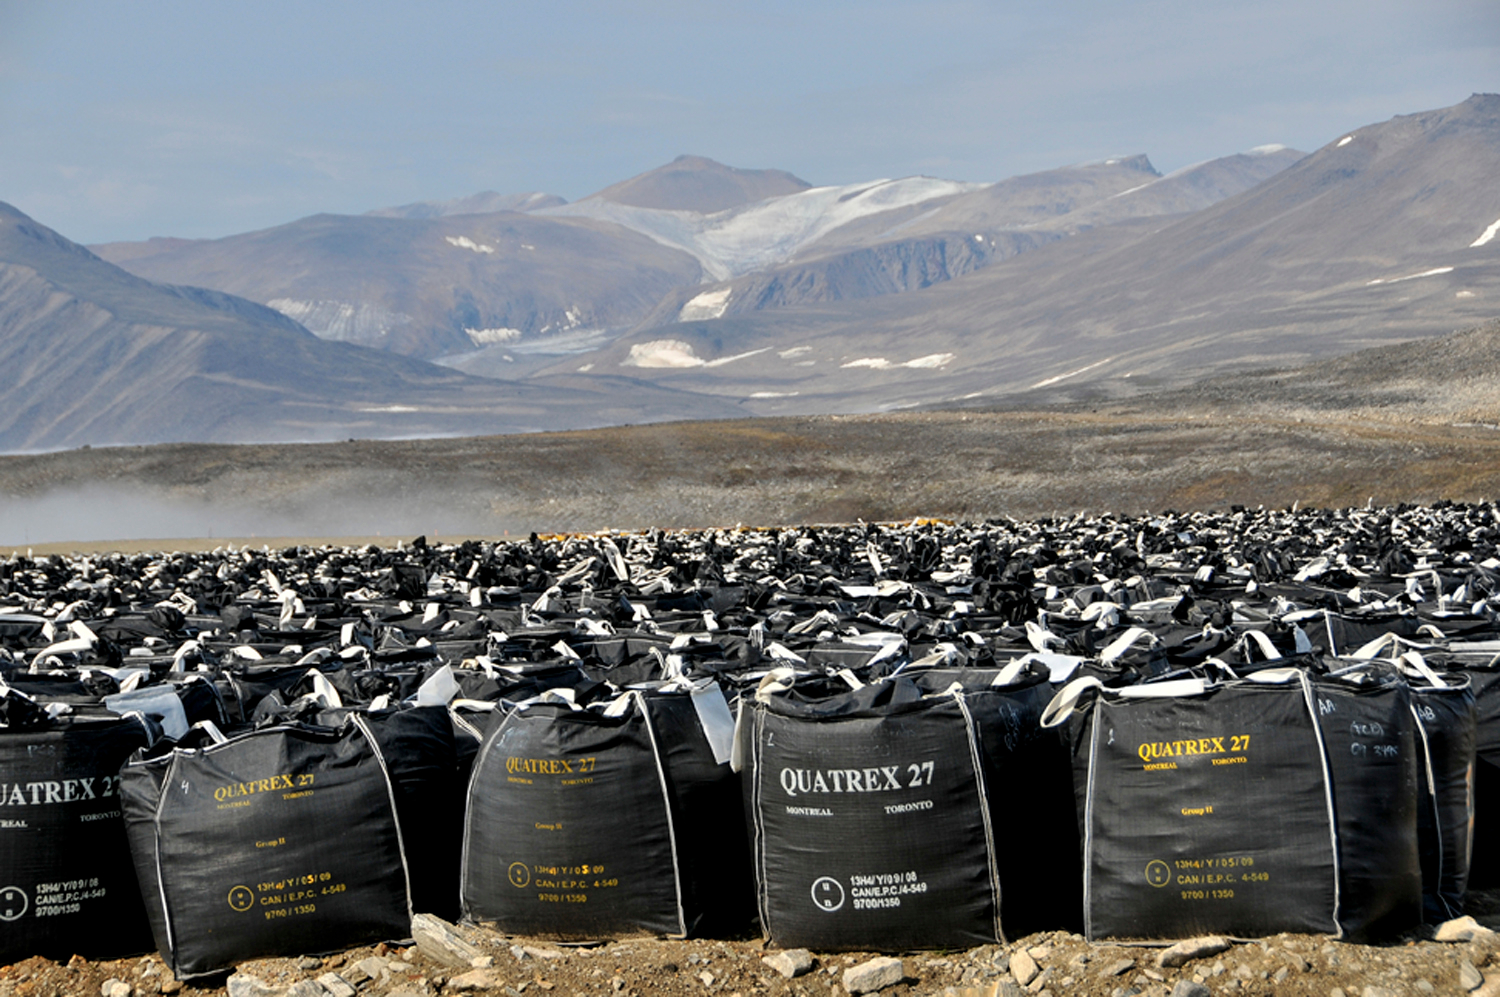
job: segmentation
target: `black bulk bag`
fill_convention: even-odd
[[[1418,799],[1423,755],[1412,712],[1412,690],[1395,669],[1383,663],[1341,663],[1345,666],[1326,674],[1309,672],[1333,788],[1339,863],[1339,923],[1344,937],[1357,941],[1389,936],[1420,923],[1424,874],[1419,850]]]
[[[1370,613],[1362,616],[1348,616],[1325,611],[1324,617],[1329,654],[1354,656],[1358,650],[1373,641],[1378,641],[1390,635],[1403,638],[1412,638],[1418,634],[1422,626],[1422,621],[1413,615],[1389,613],[1379,614]]]
[[[1078,828],[1069,755],[1062,737],[1040,726],[1040,716],[1055,692],[1047,665],[1022,659],[1002,669],[960,668],[913,669],[902,672],[927,693],[947,691],[956,682],[963,688],[980,737],[990,786],[989,801],[1002,896],[1002,927],[1007,938],[1018,938],[1045,930],[1079,931],[1082,927],[1082,885]]]
[[[336,658],[315,664],[282,662],[239,666],[225,672],[229,688],[227,697],[235,703],[233,721],[254,722],[257,708],[269,696],[273,701],[262,714],[274,713],[304,695],[317,693],[320,687],[332,686],[341,702],[352,704],[364,701],[351,675]]]
[[[1453,653],[1449,668],[1462,669],[1469,678],[1477,714],[1476,759],[1473,790],[1475,815],[1472,836],[1474,841],[1496,840],[1500,832],[1500,642],[1485,642],[1481,645],[1450,644]],[[1468,884],[1469,889],[1488,889],[1500,886],[1500,850],[1482,847],[1472,850]]]
[[[1412,690],[1412,710],[1416,718],[1423,765],[1418,823],[1422,865],[1424,918],[1431,923],[1439,923],[1462,915],[1468,883],[1475,821],[1474,794],[1477,736],[1477,711],[1469,677],[1460,672],[1441,677],[1432,671],[1415,651],[1402,655]]]
[[[745,933],[755,918],[754,885],[740,783],[730,764],[733,745],[733,716],[717,681],[677,679],[643,696],[660,749],[664,752],[665,772],[673,804],[677,854],[685,908],[689,911],[688,934],[714,937]]]
[[[709,929],[741,928],[748,919],[750,892],[747,864],[734,846],[743,822],[734,776],[728,765],[733,723],[716,684],[704,681],[685,693],[632,691],[610,703],[582,709],[555,692],[493,715],[470,778],[463,849],[462,898],[465,916],[494,922],[505,932],[591,937],[631,929],[683,936]]]
[[[161,955],[179,979],[212,972],[247,959],[334,950],[409,935],[411,912],[408,880],[391,778],[367,719],[354,714],[339,729],[289,724],[264,728],[200,748],[178,748],[160,757],[129,763],[122,773],[121,794],[134,862]]]
[[[1002,940],[1000,883],[990,822],[981,740],[963,692],[924,696],[914,682],[899,675],[849,692],[804,699],[784,671],[769,674],[753,697],[742,696],[736,738],[736,758],[742,770],[762,930],[778,946],[827,950],[961,948]]]
[[[1083,693],[1094,692],[1080,738],[1077,774],[1082,793],[1085,930],[1088,937],[1184,937],[1213,932],[1251,936],[1280,932],[1337,933],[1337,862],[1332,823],[1332,793],[1308,683],[1303,679],[1291,685],[1232,684],[1215,687],[1198,678],[1109,691],[1087,676],[1062,689],[1048,709],[1044,724],[1061,724]]]
[[[0,966],[38,955],[64,961],[75,953],[100,960],[145,952],[151,947],[150,930],[130,859],[118,793],[120,768],[135,751],[148,746],[160,731],[142,717],[71,716],[49,717],[44,707],[0,684],[0,923]]]
[[[317,712],[315,724],[337,726],[354,713],[360,716],[375,739],[393,787],[411,887],[412,910],[452,920],[458,916],[459,883],[458,879],[464,803],[453,721],[446,706],[434,705],[376,710],[341,708]]]

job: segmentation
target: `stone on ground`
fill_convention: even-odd
[[[1436,941],[1448,943],[1459,943],[1494,937],[1495,932],[1481,925],[1471,916],[1465,916],[1444,922],[1438,927],[1435,936]]]
[[[842,977],[844,988],[852,995],[874,992],[902,981],[905,977],[904,965],[901,959],[892,957],[877,957],[845,970]]]
[[[1157,956],[1156,963],[1159,968],[1174,968],[1182,966],[1191,961],[1218,954],[1230,948],[1230,943],[1224,938],[1217,936],[1203,936],[1179,942],[1164,950]]]
[[[318,977],[317,981],[331,997],[355,997],[358,990],[337,973],[329,972]]]
[[[1019,950],[1011,955],[1009,963],[1009,969],[1014,979],[1020,986],[1025,987],[1033,981],[1040,971],[1036,962],[1029,953],[1023,950]]]
[[[1171,997],[1211,997],[1211,991],[1204,984],[1189,980],[1180,980],[1174,986],[1171,992]]]
[[[790,979],[798,977],[810,971],[813,966],[813,957],[807,949],[789,949],[764,957],[761,961],[784,977]]]
[[[226,989],[229,997],[285,997],[286,992],[283,988],[273,987],[253,975],[242,973],[236,973],[227,978]]]
[[[411,923],[411,930],[419,951],[434,961],[450,967],[465,969],[471,968],[473,959],[481,957],[485,954],[457,934],[453,925],[433,915],[422,913],[414,916]]]

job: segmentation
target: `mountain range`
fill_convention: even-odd
[[[90,247],[102,257],[152,281],[210,287],[267,304],[325,337],[443,362],[475,373],[514,378],[536,370],[526,356],[577,354],[635,328],[804,304],[878,296],[931,286],[1102,223],[1202,208],[1284,169],[1302,154],[1277,147],[1206,163],[1163,179],[1143,155],[1054,170],[986,185],[920,177],[816,187],[784,171],[736,169],[702,157],[686,156],[569,204],[554,196],[481,194],[450,201],[416,203],[355,216],[317,215],[275,228],[212,240],[161,239]]]
[[[1477,95],[1462,104],[1355,129],[1239,194],[1188,214],[1146,215],[1093,227],[956,279],[909,293],[740,314],[634,331],[593,353],[558,363],[550,369],[636,370],[659,384],[742,399],[760,414],[857,411],[992,403],[1028,391],[1059,398],[1128,393],[1249,367],[1277,366],[1470,327],[1496,314],[1500,290],[1500,135],[1500,95]]]
[[[163,238],[82,248],[7,205],[0,212],[0,380],[9,404],[0,417],[0,450],[180,440],[277,440],[469,434],[751,414],[858,412],[1124,395],[1256,366],[1279,365],[1468,328],[1494,315],[1500,284],[1500,95],[1477,95],[1459,105],[1353,129],[1311,154],[1269,145],[1162,175],[1140,154],[985,183],[915,177],[816,187],[785,171],[738,169],[690,155],[571,203],[544,193],[474,195],[345,215],[319,215],[258,232],[207,240]]]
[[[97,444],[140,444],[175,441],[313,441],[361,437],[452,436],[523,429],[574,428],[681,417],[684,405],[708,419],[724,414],[724,403],[620,377],[597,380],[568,376],[509,383],[473,377],[411,358],[318,338],[279,311],[222,292],[152,283],[108,263],[6,204],[0,202],[0,398],[0,451],[38,450]]]

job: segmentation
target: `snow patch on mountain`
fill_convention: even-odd
[[[679,320],[685,322],[717,319],[723,315],[727,307],[733,289],[727,286],[717,290],[700,293],[685,304],[679,312]]]
[[[1476,248],[1484,246],[1495,238],[1497,234],[1500,234],[1500,220],[1498,220],[1485,229],[1483,233],[1472,243],[1469,248]]]
[[[945,366],[956,358],[954,353],[935,353],[919,357],[905,362],[900,366],[912,369],[933,369]]]
[[[943,367],[956,358],[954,353],[934,353],[902,362],[893,362],[883,357],[873,357],[861,358],[842,364],[840,368],[866,368],[880,370],[896,368],[919,369],[931,369]]]
[[[465,327],[464,332],[477,347],[509,342],[520,339],[523,334],[522,330],[504,327],[488,329],[475,329]]]
[[[1367,286],[1394,283],[1449,273],[1455,269],[1451,266],[1430,269],[1425,271],[1394,278],[1379,278],[1365,282]]]
[[[1159,180],[1165,178],[1156,178],[1143,184],[1132,187],[1109,196],[1106,200],[1110,200],[1122,197],[1146,188]]]
[[[632,345],[628,356],[620,365],[647,368],[674,368],[717,367],[766,352],[771,348],[766,347],[712,360],[705,360],[697,356],[691,344],[678,340],[655,340]]]
[[[704,367],[716,367],[770,351],[770,347],[765,347],[725,357],[718,358],[704,363]]]
[[[445,236],[445,241],[454,246],[460,248],[468,249],[477,253],[492,254],[496,252],[495,248],[488,245],[477,243],[465,236]]]
[[[691,211],[652,209],[593,199],[541,210],[537,214],[596,218],[630,228],[660,243],[689,253],[698,259],[709,279],[719,281],[783,262],[803,248],[834,229],[867,216],[932,200],[982,189],[991,184],[955,182],[924,176],[840,186],[818,187],[707,215]]]
[[[632,344],[629,354],[620,365],[647,368],[686,368],[703,366],[704,361],[696,355],[691,344],[678,340],[654,340],[642,343]]]
[[[1077,369],[1036,382],[1030,387],[1034,389],[1048,386],[1076,376],[1113,361],[1114,357],[1108,357],[1104,359]]]
[[[278,297],[267,302],[268,306],[301,324],[320,338],[380,348],[393,329],[413,323],[413,318],[409,315],[389,310],[367,303],[358,303],[333,300],[301,300]]]

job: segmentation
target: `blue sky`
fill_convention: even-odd
[[[785,168],[814,183],[841,183],[922,173],[960,180],[990,180],[1076,162],[1145,151],[1162,171],[1271,142],[1311,150],[1364,123],[1459,102],[1475,91],[1500,92],[1500,5],[1491,0],[1059,0],[1052,2],[773,0],[736,4],[642,0],[479,3],[90,2],[0,0],[0,197],[77,241],[223,235],[274,225],[320,211],[356,213],[380,206],[493,191],[543,190],[573,199],[689,152],[740,166]]]

